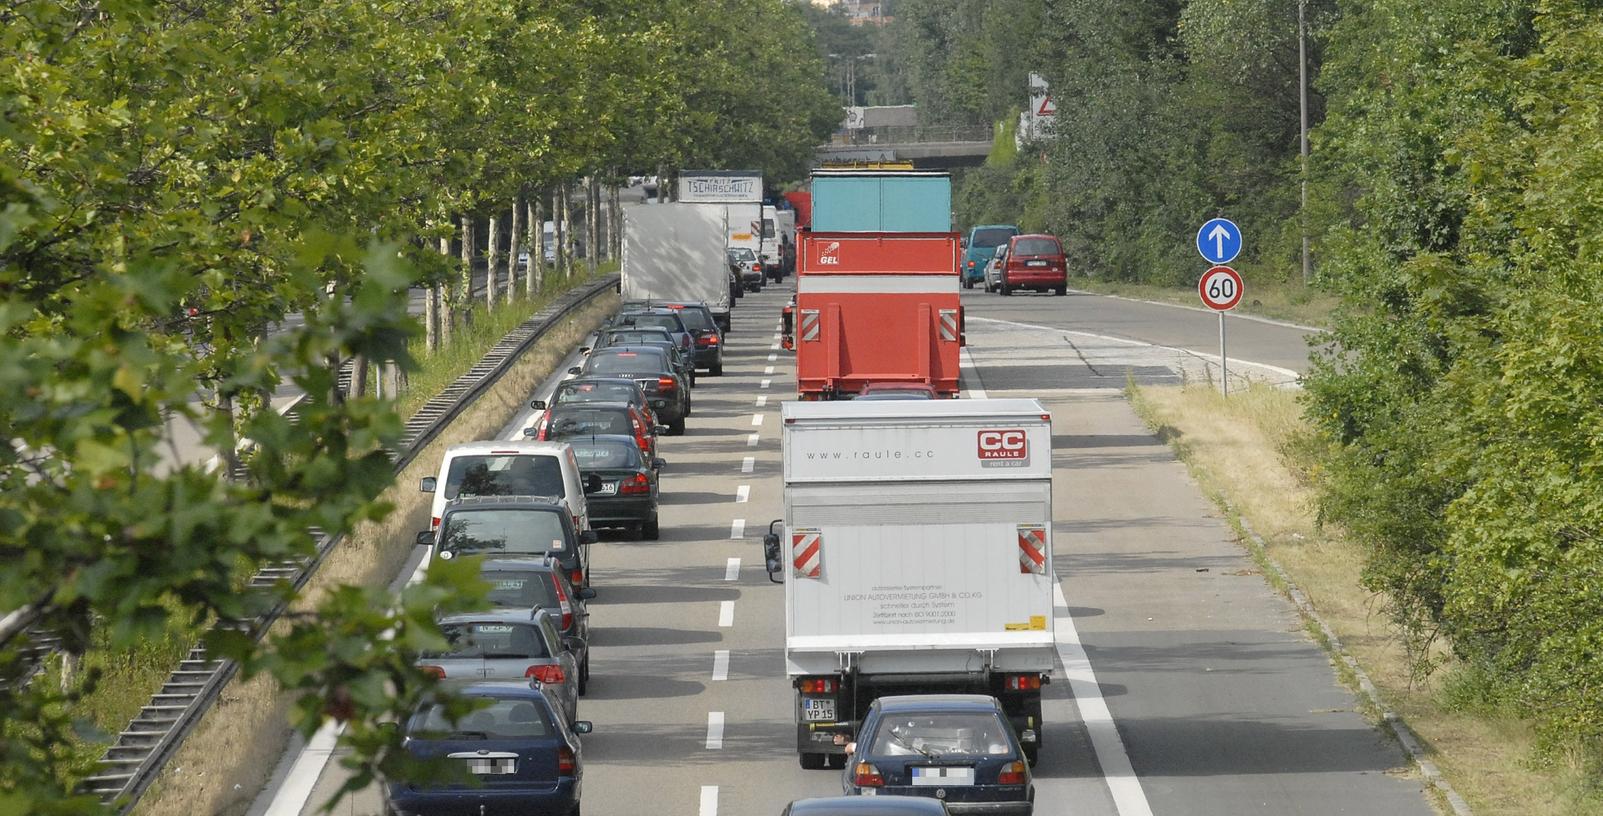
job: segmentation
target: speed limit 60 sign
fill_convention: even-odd
[[[1243,291],[1242,277],[1233,268],[1226,266],[1213,266],[1200,278],[1198,286],[1199,294],[1204,305],[1213,310],[1222,312],[1230,310],[1237,306],[1242,297]]]

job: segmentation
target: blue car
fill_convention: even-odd
[[[993,814],[1009,816],[1032,816],[1034,791],[1029,763],[1007,715],[997,698],[984,695],[914,695],[881,697],[870,706],[856,743],[850,744],[842,782],[846,795],[930,796],[942,800],[950,814]]]
[[[415,760],[440,759],[462,763],[480,784],[418,784],[403,780],[391,781],[385,791],[386,814],[399,816],[579,816],[583,770],[579,734],[590,733],[591,723],[579,720],[570,729],[537,686],[520,683],[482,683],[461,688],[460,695],[484,699],[487,704],[452,723],[440,706],[426,706],[411,717],[406,726],[404,746]]]
[[[963,250],[961,264],[961,281],[964,288],[972,288],[976,284],[985,284],[985,267],[991,260],[997,247],[1007,244],[1012,237],[1019,234],[1019,228],[1014,225],[981,225],[972,227],[963,241]]]

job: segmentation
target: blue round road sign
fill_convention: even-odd
[[[1236,224],[1226,218],[1216,218],[1208,221],[1198,230],[1196,241],[1197,249],[1204,259],[1214,264],[1227,264],[1234,260],[1241,252],[1243,241],[1241,230]]]

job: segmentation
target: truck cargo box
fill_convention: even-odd
[[[620,290],[623,300],[703,301],[708,305],[720,324],[727,325],[730,306],[729,276],[725,247],[727,238],[725,205],[673,203],[654,205],[626,205],[623,211],[623,244]]]
[[[811,177],[811,230],[822,232],[946,232],[952,231],[951,208],[951,183],[949,175],[943,172],[899,171],[815,170]]]

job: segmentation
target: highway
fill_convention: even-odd
[[[1141,346],[1139,336],[1167,346],[1217,320],[1210,315],[1090,296],[1005,298],[969,294],[967,396],[1040,397],[1054,415],[1058,665],[1047,695],[1043,758],[1036,771],[1038,814],[1429,814],[1433,812],[1401,752],[1362,717],[1322,651],[1307,638],[1292,607],[1270,588],[1166,446],[1145,430],[1119,393],[1126,381],[1175,382],[1207,375],[1206,348]],[[688,434],[663,439],[662,541],[636,542],[605,536],[593,549],[593,676],[579,715],[596,725],[584,742],[586,808],[590,814],[777,814],[790,799],[839,792],[839,771],[801,771],[793,749],[792,691],[783,674],[782,591],[762,571],[761,534],[781,512],[778,402],[793,396],[793,357],[777,348],[776,318],[792,287],[790,281],[739,301],[727,347],[726,376],[700,378]],[[287,757],[252,813],[313,815],[344,779],[338,763],[307,762],[297,749]],[[1258,323],[1243,338],[1240,354],[1263,356],[1262,373],[1301,370],[1294,348],[1301,330]],[[370,788],[339,808],[338,813],[380,813],[379,794]],[[313,772],[282,784],[295,759]],[[528,419],[520,416],[503,433],[516,436]]]

